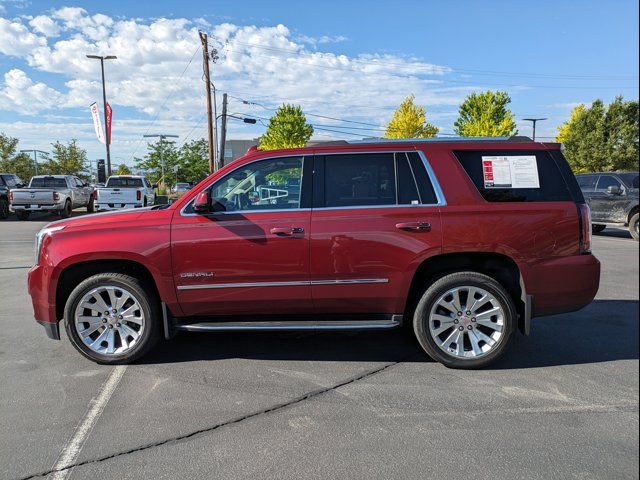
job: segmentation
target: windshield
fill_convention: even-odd
[[[619,175],[627,185],[628,185],[632,188],[639,188],[639,175],[640,174],[631,172],[629,173],[620,173]]]
[[[106,188],[137,188],[143,186],[142,179],[138,178],[114,177],[109,178],[107,183]]]
[[[35,188],[66,188],[66,182],[64,178],[44,177],[35,177],[31,180],[30,187]]]

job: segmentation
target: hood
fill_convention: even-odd
[[[46,227],[56,226],[75,227],[81,227],[100,224],[117,223],[137,220],[142,216],[152,211],[152,207],[147,207],[143,208],[129,209],[105,212],[83,215],[78,217],[59,220],[46,225]]]

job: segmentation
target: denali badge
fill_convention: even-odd
[[[213,277],[215,273],[209,272],[189,272],[187,273],[181,273],[180,276],[182,278],[194,278],[209,277]]]

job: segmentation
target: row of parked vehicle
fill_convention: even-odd
[[[89,212],[146,207],[156,203],[156,185],[152,185],[144,176],[110,176],[105,186],[98,187],[88,184],[78,177],[70,175],[35,175],[26,186],[20,178],[13,174],[0,174],[0,219],[5,219],[14,211],[19,220],[27,220],[32,212],[48,212],[57,214],[63,218],[68,218],[74,208],[85,208]]]

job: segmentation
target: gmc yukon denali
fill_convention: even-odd
[[[558,144],[534,143],[527,139],[476,139],[386,140],[271,151],[253,150],[204,180],[173,204],[63,220],[48,225],[36,235],[35,265],[29,272],[28,283],[36,319],[51,338],[60,339],[59,324],[62,320],[68,337],[80,354],[102,364],[129,363],[147,353],[160,338],[170,339],[178,331],[208,331],[385,330],[409,323],[427,355],[452,368],[476,368],[488,365],[503,354],[515,332],[529,333],[532,317],[577,311],[591,302],[599,287],[600,263],[591,253],[590,211]]]

